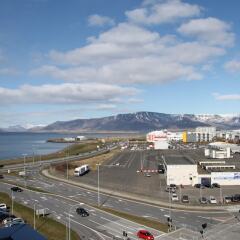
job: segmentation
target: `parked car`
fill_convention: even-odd
[[[205,197],[201,197],[199,200],[200,203],[203,204],[207,204],[208,202],[207,198]]]
[[[205,187],[201,184],[195,184],[194,187],[197,188],[203,188]]]
[[[240,194],[236,194],[232,196],[232,202],[239,202],[240,200]]]
[[[210,186],[213,188],[220,188],[220,185],[218,183],[214,183]]]
[[[217,201],[215,197],[214,196],[210,196],[209,201],[211,204],[217,204]]]
[[[4,225],[12,222],[16,217],[14,216],[11,217],[10,215],[9,217],[5,218],[2,222]]]
[[[154,237],[149,231],[145,230],[139,230],[137,233],[137,237],[142,239],[153,240],[154,240]]]
[[[178,189],[177,188],[176,184],[172,184],[168,185],[172,188]]]
[[[202,184],[202,185],[207,188],[211,188],[211,184],[209,183],[206,183]]]
[[[9,227],[20,224],[25,224],[25,221],[21,218],[14,218],[12,221],[6,224],[5,223],[5,227]]]
[[[143,176],[147,177],[151,177],[151,174],[149,173],[147,173]]]
[[[4,203],[0,203],[0,210],[5,211],[7,211],[7,205]]]
[[[172,196],[171,200],[174,201],[178,201],[179,199],[177,194],[175,193],[173,193]]]
[[[165,190],[167,192],[175,193],[176,191],[176,189],[174,188],[169,187],[171,186],[167,186]]]
[[[18,192],[22,192],[23,191],[20,187],[14,186],[16,187],[12,187],[11,190],[11,191]]]
[[[1,173],[0,175],[0,179],[3,179],[4,177]]]
[[[224,203],[231,203],[232,201],[232,197],[230,196],[225,196],[224,199]]]
[[[189,199],[188,195],[183,195],[182,198],[182,202],[185,203],[189,203]]]
[[[83,208],[77,208],[76,210],[77,214],[78,214],[83,217],[85,217],[89,216],[89,213]]]

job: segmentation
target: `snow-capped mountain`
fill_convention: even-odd
[[[48,132],[53,132],[60,131],[58,132],[72,131],[87,132],[120,131],[128,131],[145,132],[153,130],[164,129],[192,129],[201,126],[214,126],[220,129],[240,129],[240,115],[221,115],[201,114],[197,115],[191,114],[169,114],[153,112],[135,112],[137,113],[118,114],[118,115],[106,117],[89,119],[79,119],[68,121],[58,121],[49,125],[45,126],[37,126],[27,129],[20,126],[11,127],[7,129],[4,129],[4,131],[26,131],[37,132],[41,131]]]

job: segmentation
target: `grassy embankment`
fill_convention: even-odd
[[[114,150],[94,157],[93,157],[78,161],[74,161],[69,163],[68,165],[69,173],[68,171],[69,176],[73,176],[74,170],[75,168],[81,166],[79,165],[88,164],[90,167],[91,171],[95,171],[97,168],[97,164],[102,164],[107,161],[113,158],[113,156],[119,153],[119,150],[117,149]],[[66,170],[67,168],[66,163],[61,163],[53,165],[50,168],[50,173],[54,174],[57,170],[58,173],[62,173],[66,174]]]
[[[48,240],[62,240],[66,239],[66,227],[65,225],[54,220],[48,217],[36,217],[36,230],[46,237],[47,237]],[[30,208],[18,203],[14,201],[14,215],[23,218],[26,222],[32,226],[33,226],[33,209]],[[0,193],[0,202],[4,202],[5,203],[9,206],[11,206],[11,199],[8,194],[4,193]],[[71,232],[71,239],[76,240],[80,240],[80,239],[76,232],[72,231]]]

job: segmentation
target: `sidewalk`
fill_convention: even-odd
[[[130,194],[123,192],[119,192],[121,191],[114,192],[114,190],[106,189],[101,187],[101,193],[107,194],[118,197],[125,198],[132,201],[141,202],[147,204],[151,204],[163,207],[168,208],[169,206],[168,202],[165,202],[148,198],[143,196],[141,196],[141,200],[139,200],[139,195],[134,194]],[[222,211],[227,211],[228,206],[210,206],[212,207],[204,206],[189,206],[172,203],[172,208],[182,210],[186,209],[190,211],[199,211],[203,212],[204,211],[208,211],[209,213],[209,210],[217,212]],[[83,183],[76,182],[71,180],[64,179],[50,174],[47,168],[41,172],[43,175],[49,178],[67,183],[73,185],[88,189],[90,190],[97,191],[97,187],[96,187]]]

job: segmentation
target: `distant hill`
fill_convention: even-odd
[[[135,113],[120,114],[113,116],[99,118],[85,119],[79,119],[68,121],[58,121],[46,126],[39,125],[29,128],[25,128],[18,125],[3,129],[0,129],[0,131],[4,131],[19,132],[23,131],[38,132],[65,132],[69,131],[74,132],[145,132],[160,129],[190,129],[195,128],[199,126],[214,126],[220,129],[240,129],[240,116],[234,116],[203,114],[199,115],[189,114],[170,114],[151,112],[139,112]]]
[[[159,129],[177,129],[194,128],[198,126],[209,126],[210,124],[198,121],[193,118],[196,116],[187,114],[185,115],[169,114],[150,112],[136,112],[138,113],[120,114],[113,116],[100,118],[86,119],[78,119],[70,121],[58,121],[45,127],[40,130],[43,131],[83,131],[87,132],[98,131],[129,131],[144,132]]]

